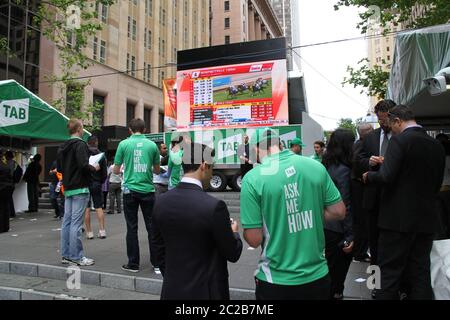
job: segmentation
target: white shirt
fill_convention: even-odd
[[[184,177],[181,179],[181,183],[185,183],[194,184],[198,186],[203,190],[203,186],[200,180],[195,179],[195,178]]]
[[[381,153],[381,148],[384,140],[385,134],[383,128],[380,133],[380,142],[379,149]],[[392,137],[392,132],[389,132],[387,135],[389,139],[389,141]]]
[[[165,173],[155,174],[154,172],[153,177],[153,183],[158,184],[165,185],[165,186],[169,184],[169,178],[165,176],[163,176]],[[168,166],[160,166],[161,169],[165,171],[166,172],[168,171]],[[160,160],[161,162],[164,157],[160,155]]]

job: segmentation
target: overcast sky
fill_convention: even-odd
[[[335,130],[338,119],[343,118],[350,118],[355,119],[365,116],[368,109],[368,96],[360,94],[360,89],[349,86],[342,87],[341,83],[346,73],[347,65],[355,66],[359,60],[367,56],[367,40],[362,39],[332,44],[301,48],[300,53],[302,57],[302,68],[306,85],[306,91],[310,115],[323,126],[324,130]],[[338,0],[293,0],[300,2],[300,27],[301,45],[306,45],[316,43],[362,36],[356,25],[359,20],[357,8],[343,8],[335,12],[333,6]]]

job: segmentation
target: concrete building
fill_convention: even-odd
[[[283,36],[283,31],[269,0],[211,0],[211,45],[221,45],[225,44],[259,40],[281,37]]]
[[[270,0],[271,4],[276,15],[278,20],[282,26],[283,34],[286,38],[288,47],[295,47],[300,45],[299,20],[299,0]],[[293,69],[301,70],[300,57],[294,53],[290,49],[287,53],[288,59],[288,70],[292,71]]]
[[[100,4],[91,10],[97,10],[99,20],[104,28],[90,39],[90,44],[85,51],[86,56],[92,60],[93,66],[79,72],[80,77],[95,76],[90,78],[90,83],[84,90],[86,105],[96,101],[104,104],[104,110],[99,115],[104,126],[125,126],[134,117],[146,119],[148,132],[157,132],[162,129],[163,113],[162,79],[175,77],[177,51],[209,45],[209,0],[118,0],[116,4],[107,7]],[[66,97],[66,92],[62,92],[57,86],[42,83],[48,74],[60,74],[60,62],[56,45],[42,37],[41,42],[41,66],[39,95],[48,101]],[[69,45],[73,39],[68,39]]]

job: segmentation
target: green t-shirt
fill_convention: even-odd
[[[116,166],[124,165],[124,186],[128,188],[129,190],[141,193],[147,193],[156,192],[153,183],[153,165],[160,165],[160,154],[157,145],[143,135],[139,134],[134,134],[127,139],[121,142],[118,147],[114,162]]]
[[[323,219],[324,207],[335,204],[341,200],[340,194],[323,165],[309,158],[293,154],[288,149],[278,154],[266,157],[261,164],[246,174],[243,180],[240,199],[241,221],[244,229],[262,228],[264,236],[262,246],[263,250],[255,276],[260,280],[279,285],[300,285],[312,282],[325,276],[329,272],[324,252],[325,244],[323,226]]]
[[[172,187],[176,187],[179,183],[181,179],[182,173],[182,164],[183,152],[184,151],[180,150],[176,152],[174,152],[170,151],[169,155],[168,168],[170,172],[169,186]]]
[[[316,154],[315,154],[311,156],[311,159],[313,159],[321,163],[322,161],[322,157],[321,157]]]

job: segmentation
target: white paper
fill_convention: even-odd
[[[104,153],[100,153],[96,155],[90,156],[89,160],[89,164],[93,166],[96,166],[104,156]]]

